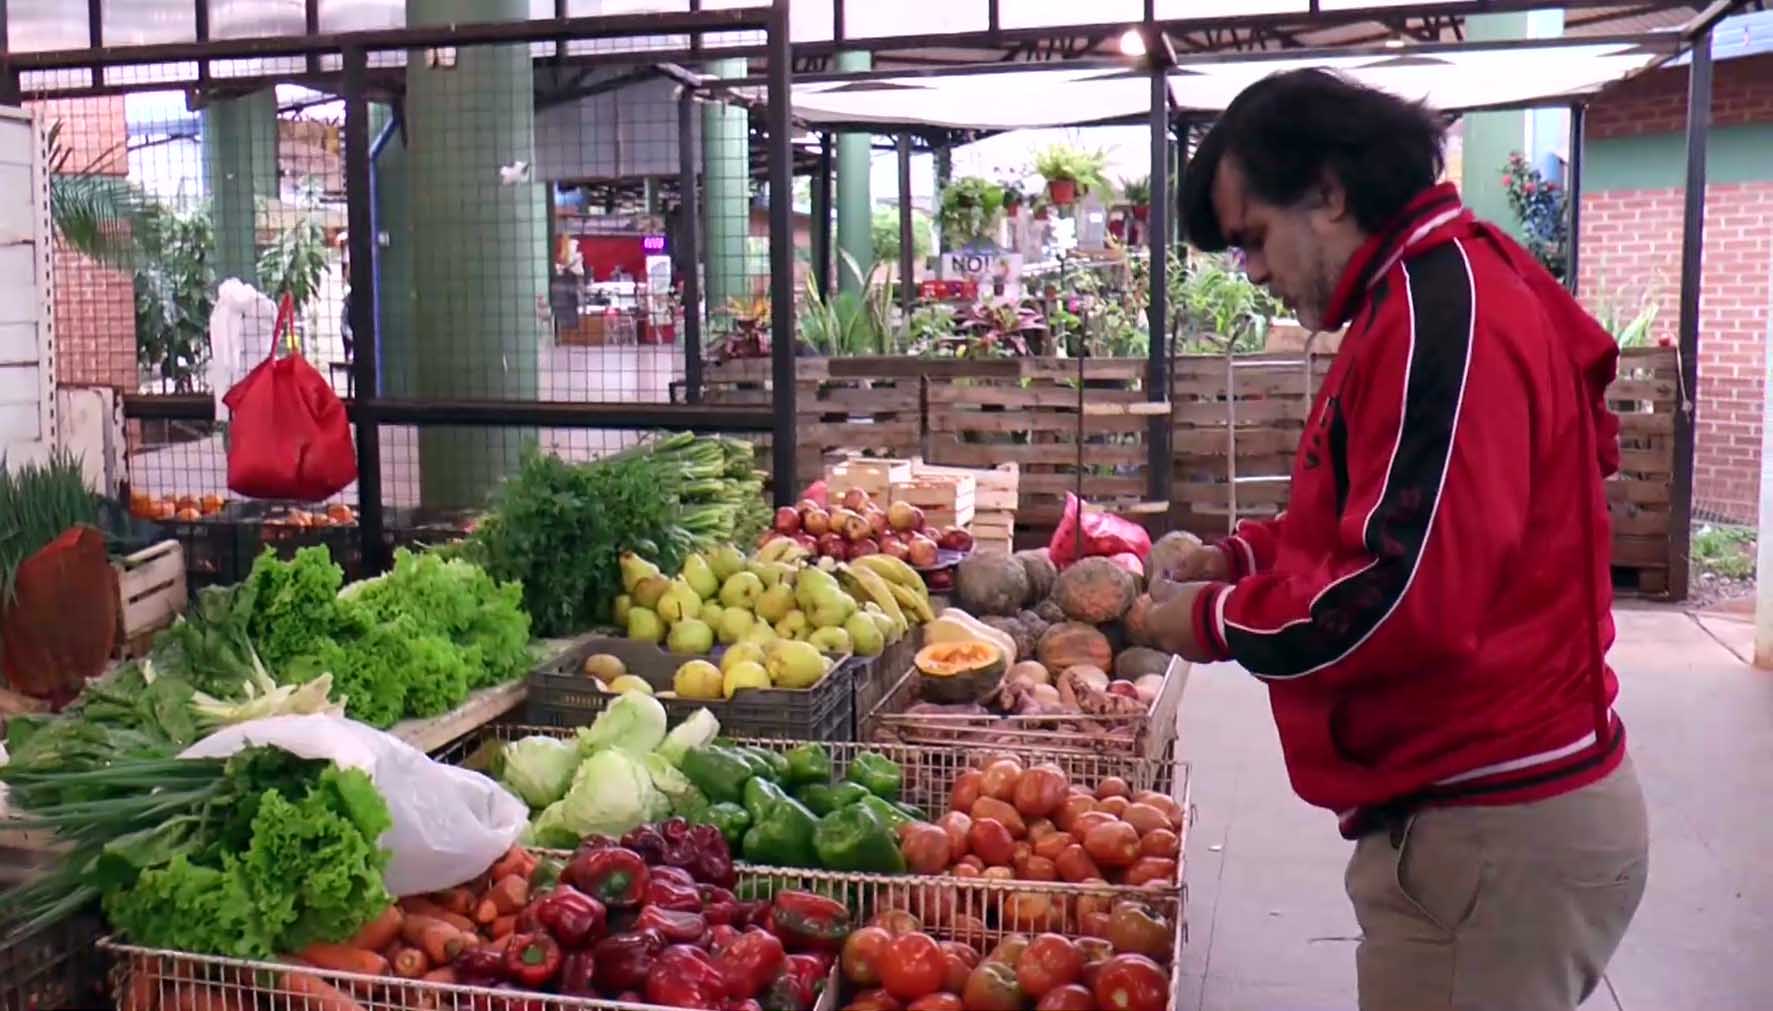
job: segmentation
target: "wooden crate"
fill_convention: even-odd
[[[976,509],[970,529],[978,549],[1006,552],[1013,550],[1015,529],[1015,514],[1013,510],[984,510]]]
[[[994,467],[973,469],[926,464],[920,457],[911,461],[914,476],[969,476],[974,480],[975,496],[974,503],[976,512],[994,510],[1014,512],[1019,504],[1020,483],[1019,479],[1020,467],[1016,462],[1003,463]]]
[[[185,609],[189,598],[182,545],[176,540],[164,540],[128,556],[113,564],[117,582],[119,603],[119,649],[124,658],[144,655],[155,632],[172,624]]]
[[[971,475],[927,475],[891,485],[890,501],[903,501],[922,509],[927,523],[932,526],[967,526],[972,523],[975,510],[975,486]]]
[[[824,473],[829,501],[835,506],[844,493],[853,488],[861,489],[876,506],[884,510],[891,504],[891,487],[914,480],[913,461],[902,459],[851,457],[827,465]]]
[[[1608,389],[1608,404],[1620,420],[1621,466],[1607,485],[1612,532],[1612,556],[1616,588],[1650,596],[1664,596],[1670,591],[1670,567],[1675,563],[1671,538],[1674,471],[1674,419],[1679,403],[1679,362],[1674,348],[1639,348],[1622,350],[1616,381]]]

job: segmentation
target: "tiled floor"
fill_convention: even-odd
[[[1728,645],[1734,630],[1709,630],[1678,610],[1625,609],[1618,612],[1619,640],[1610,658],[1623,679],[1620,706],[1652,811],[1652,870],[1646,899],[1609,972],[1608,984],[1584,1005],[1584,1011],[1716,1011],[1773,1009],[1773,821],[1766,796],[1773,787],[1773,672],[1752,670]],[[1332,817],[1297,800],[1287,783],[1263,687],[1234,665],[1194,670],[1182,707],[1183,756],[1191,762],[1198,819],[1189,841],[1190,933],[1182,970],[1180,1009],[1187,1011],[1320,1011],[1355,1007],[1353,953],[1358,931],[1341,886],[1349,846],[1337,836]]]

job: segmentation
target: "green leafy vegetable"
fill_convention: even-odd
[[[663,705],[653,696],[640,692],[624,692],[597,715],[590,727],[578,730],[579,750],[588,756],[607,749],[619,749],[638,756],[648,753],[659,747],[666,737],[667,718]]]
[[[668,733],[656,751],[674,766],[681,765],[683,757],[689,750],[710,743],[720,732],[719,722],[706,708],[697,710]]]
[[[503,768],[500,781],[533,808],[543,808],[565,797],[581,761],[581,755],[573,740],[537,735],[524,738],[505,745],[502,758]]]
[[[539,844],[572,846],[585,836],[597,834],[619,837],[638,825],[656,819],[661,803],[668,809],[669,802],[654,787],[650,773],[640,758],[623,750],[611,749],[594,754],[580,766],[565,797],[545,809],[534,823],[534,835]]]

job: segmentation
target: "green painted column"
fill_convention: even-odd
[[[1476,214],[1518,234],[1518,225],[1508,203],[1501,181],[1509,154],[1526,150],[1527,114],[1521,110],[1470,114],[1463,118],[1463,164],[1460,183],[1462,199]],[[1474,42],[1523,38],[1528,35],[1528,15],[1522,13],[1475,16],[1466,19],[1466,37]]]
[[[257,199],[278,196],[277,104],[274,90],[268,89],[238,98],[214,101],[203,109],[202,124],[205,181],[210,198],[216,249],[216,274],[218,281],[233,277],[257,286]]]
[[[742,106],[713,101],[703,106],[702,141],[702,163],[704,202],[704,233],[703,250],[705,303],[711,316],[723,312],[730,299],[749,296],[751,279],[747,276],[747,241],[749,234],[750,156],[749,111]],[[716,60],[706,68],[711,75],[724,78],[741,78],[749,72],[747,59]]]
[[[384,396],[411,397],[417,393],[416,357],[414,349],[414,241],[409,192],[409,155],[398,129],[374,162],[377,228],[388,238],[379,255],[378,334],[381,346],[381,359],[378,377]],[[371,106],[371,137],[373,142],[393,116],[388,106]]]
[[[872,201],[870,187],[872,135],[867,133],[839,133],[836,145],[836,240],[840,255],[835,260],[839,291],[861,293],[861,280],[848,262],[853,260],[856,269],[867,272],[875,257],[872,236]],[[872,65],[871,54],[866,52],[845,52],[837,54],[836,69],[840,72],[858,72],[870,70]]]
[[[533,68],[526,45],[458,47],[452,65],[429,67],[416,54],[407,67],[407,169],[413,280],[412,327],[407,362],[386,361],[390,369],[410,368],[416,376],[418,397],[536,400],[548,278],[548,228],[542,185],[500,170],[535,162]],[[424,505],[446,507],[477,505],[518,462],[521,446],[535,436],[533,430],[489,427],[466,430],[432,426],[419,432],[420,492]],[[524,20],[528,15],[528,0],[406,0],[407,25],[417,27],[473,21]]]

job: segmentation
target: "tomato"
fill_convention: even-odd
[[[955,941],[942,941],[939,945],[945,953],[961,960],[969,969],[977,965],[982,960],[978,949],[969,944]],[[953,992],[958,992],[961,987],[955,987]]]
[[[1094,987],[1097,1006],[1104,1011],[1164,1011],[1167,1001],[1169,979],[1164,971],[1153,961],[1140,955],[1122,954],[1110,959],[1098,973]]]
[[[884,990],[876,988],[861,992],[846,1005],[845,1011],[902,1011],[903,1005]]]
[[[969,944],[974,940],[982,944],[987,936],[987,929],[983,920],[976,916],[969,914],[962,914],[955,917],[951,926],[951,933]]]
[[[964,1006],[960,997],[953,993],[939,992],[926,995],[914,1001],[907,1006],[907,1011],[963,1011]]]
[[[932,885],[912,890],[912,907],[925,923],[936,925],[942,925],[951,921],[958,908],[958,888],[951,884]]]
[[[1052,817],[1056,825],[1061,831],[1073,832],[1073,823],[1077,817],[1085,813],[1095,810],[1096,804],[1094,798],[1084,794],[1073,794],[1065,799]]]
[[[1027,880],[1044,881],[1057,881],[1058,877],[1056,866],[1052,860],[1041,856],[1030,856],[1021,871],[1022,877]]]
[[[1141,837],[1155,831],[1170,829],[1168,817],[1163,811],[1152,805],[1141,803],[1127,805],[1120,814],[1121,818],[1133,826]]]
[[[1023,765],[1014,758],[1002,758],[987,764],[982,775],[981,791],[982,795],[1006,802],[1011,800],[1024,773]]]
[[[901,849],[905,862],[910,873],[928,875],[939,874],[948,867],[951,861],[952,846],[948,832],[939,825],[927,823],[913,823],[905,826],[901,836]]]
[[[1160,828],[1143,835],[1140,841],[1140,852],[1142,856],[1175,858],[1178,854],[1180,842],[1176,833],[1166,828]]]
[[[1110,814],[1118,819],[1131,804],[1124,796],[1112,795],[1098,800],[1098,809]]]
[[[884,928],[891,936],[896,937],[905,933],[920,931],[923,927],[918,917],[903,909],[887,909],[877,913],[871,922],[872,925]]]
[[[1025,820],[1016,808],[1005,802],[991,797],[981,797],[969,812],[975,821],[987,818],[996,820],[1005,826],[1013,837],[1019,839],[1026,835],[1027,827]]]
[[[1057,810],[1065,800],[1068,787],[1065,777],[1050,767],[1038,766],[1022,774],[1015,787],[1011,800],[1017,810],[1027,817],[1033,818],[1046,816]]]
[[[1114,868],[1128,867],[1138,858],[1139,846],[1138,833],[1131,825],[1123,821],[1114,821],[1088,829],[1084,837],[1084,847],[1089,856],[1100,866]]]
[[[844,942],[840,960],[844,977],[850,982],[860,987],[878,986],[880,982],[879,966],[881,956],[892,940],[892,935],[881,926],[867,926],[852,932]]]
[[[1139,857],[1133,864],[1128,867],[1124,876],[1124,884],[1131,886],[1143,885],[1149,882],[1168,884],[1174,882],[1177,871],[1177,862],[1173,859],[1165,857],[1147,857]]]
[[[883,954],[879,966],[880,978],[884,989],[895,998],[908,1001],[937,992],[945,979],[946,969],[943,952],[934,940],[925,933],[909,933],[894,938]]]
[[[1073,836],[1069,833],[1056,831],[1050,834],[1042,836],[1033,842],[1033,854],[1053,861],[1067,847],[1075,841]]]
[[[1099,783],[1095,793],[1096,798],[1100,800],[1109,797],[1116,796],[1127,797],[1130,791],[1129,786],[1124,778],[1116,776],[1111,776],[1104,779]]]
[[[1018,930],[1038,931],[1050,929],[1056,899],[1062,901],[1063,897],[1045,892],[1018,892],[1006,897],[1003,906],[1003,926]]]
[[[968,769],[959,774],[955,782],[951,795],[950,806],[952,810],[965,812],[970,810],[981,794],[981,783],[984,775],[978,770]]]
[[[962,995],[964,1011],[1022,1011],[1025,999],[1013,968],[1004,962],[988,961],[981,964],[970,973]]]
[[[1058,830],[1051,820],[1045,817],[1032,819],[1028,823],[1027,836],[1031,844],[1048,835],[1056,833]]]
[[[1010,832],[1001,822],[991,818],[975,818],[969,833],[968,839],[970,850],[986,864],[996,866],[1008,865],[1014,856],[1015,841]]]
[[[1172,931],[1170,923],[1164,917],[1148,906],[1140,902],[1124,900],[1117,902],[1109,918],[1106,936],[1118,953],[1128,953],[1166,959],[1172,950]]]
[[[1054,861],[1057,871],[1062,879],[1069,882],[1078,882],[1093,878],[1101,879],[1103,875],[1081,844],[1073,843],[1065,848]]]
[[[1081,973],[1083,962],[1081,955],[1071,941],[1058,934],[1043,933],[1030,942],[1017,964],[1017,977],[1019,984],[1027,995],[1037,1000],[1056,988],[1074,983]]]
[[[952,950],[950,946],[962,948],[972,952],[971,947],[953,942],[942,942],[944,965],[944,974],[943,989],[952,993],[959,993],[964,990],[967,979],[978,960],[977,952],[973,952],[970,961],[965,957]]]
[[[1115,955],[1112,944],[1104,938],[1095,936],[1089,936],[1076,939],[1074,943],[1083,959],[1085,966],[1095,963],[1104,963]]]
[[[1133,798],[1139,803],[1146,804],[1157,808],[1165,814],[1169,822],[1168,827],[1175,831],[1180,831],[1182,824],[1182,813],[1179,805],[1175,799],[1158,791],[1141,791]]]
[[[1007,963],[1013,967],[1017,963],[1031,941],[1026,934],[1012,933],[1004,936],[984,959],[985,962],[995,961]]]
[[[949,863],[956,863],[968,854],[967,835],[972,823],[970,815],[962,811],[950,811],[937,820],[936,824],[941,827],[948,836],[950,847]]]
[[[1065,830],[1081,843],[1091,830],[1100,825],[1111,824],[1117,821],[1113,816],[1099,809],[1078,814]]]
[[[1095,999],[1089,988],[1076,984],[1071,984],[1052,989],[1036,1003],[1036,1011],[1095,1011]]]
[[[981,877],[984,867],[982,861],[975,855],[967,855],[950,870],[954,877]]]
[[[1032,847],[1026,842],[1017,842],[1012,855],[1011,865],[1018,878],[1027,878],[1026,866],[1032,855]]]
[[[1016,876],[1013,867],[994,865],[985,869],[981,876],[988,879],[1008,881],[1015,880]]]

